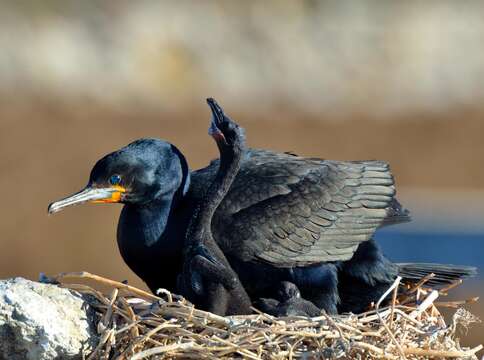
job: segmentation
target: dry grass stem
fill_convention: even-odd
[[[164,290],[160,291],[158,296],[122,283],[84,272],[62,274],[54,278],[60,285],[84,294],[96,312],[99,337],[99,343],[93,352],[84,356],[88,359],[230,359],[237,358],[254,359],[314,359],[321,358],[376,359],[477,359],[476,354],[483,347],[466,348],[460,346],[455,334],[457,326],[466,326],[476,318],[462,308],[457,311],[450,325],[446,325],[435,301],[439,293],[424,287],[430,277],[423,278],[417,287],[400,283],[401,279],[397,279],[381,298],[373,309],[359,315],[352,314],[331,316],[324,313],[314,318],[297,317],[277,318],[257,311],[253,315],[225,317],[199,310],[183,298]],[[447,306],[461,306],[468,301],[442,303]],[[94,283],[93,287],[76,283],[86,279]],[[110,290],[107,295],[98,289],[108,286]],[[417,306],[417,296],[426,298]],[[444,293],[456,285],[445,288]]]

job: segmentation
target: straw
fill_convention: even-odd
[[[469,322],[459,319],[476,319],[464,309],[459,309],[448,327],[436,307],[437,291],[424,287],[426,278],[417,287],[401,283],[401,278],[397,279],[377,303],[376,308],[359,315],[322,315],[314,318],[300,317],[277,318],[260,312],[251,315],[224,317],[200,310],[181,297],[166,290],[159,291],[159,297],[125,284],[88,273],[77,273],[64,273],[53,278],[63,286],[83,294],[98,315],[99,343],[93,352],[83,355],[88,359],[202,359],[231,359],[235,358],[262,359],[358,358],[365,359],[477,359],[475,354],[482,349],[482,345],[469,348],[460,346],[455,334],[457,326],[467,326]],[[81,284],[86,278],[95,284],[91,287]],[[111,289],[107,294],[98,289],[107,287]],[[388,296],[390,305],[381,308]],[[463,305],[464,301],[450,304],[457,306]],[[425,297],[423,301],[417,302],[417,296]],[[399,300],[404,298],[405,306]]]

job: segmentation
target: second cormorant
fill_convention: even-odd
[[[248,149],[232,185],[214,215],[212,221],[212,234],[252,299],[273,298],[283,281],[294,283],[304,298],[330,313],[341,311],[358,312],[377,299],[399,273],[413,282],[416,274],[435,273],[437,281],[448,282],[474,274],[475,268],[460,266],[407,264],[403,266],[395,265],[386,259],[371,238],[379,227],[410,221],[408,213],[395,198],[394,180],[387,163],[380,161],[335,161],[304,157],[266,150]],[[174,145],[160,139],[140,139],[100,159],[92,169],[88,184],[82,191],[49,205],[49,212],[53,213],[73,205],[87,202],[124,203],[118,225],[117,238],[121,255],[130,268],[145,281],[152,291],[162,287],[176,292],[177,278],[182,270],[185,234],[196,207],[215,178],[219,164],[218,159],[198,171],[190,171],[186,159]]]

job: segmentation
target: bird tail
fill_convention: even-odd
[[[474,276],[478,273],[476,267],[446,264],[424,263],[400,263],[398,264],[399,274],[403,279],[405,281],[416,283],[424,277],[432,273],[435,275],[426,282],[427,285],[437,289],[445,286],[459,280],[469,278]]]

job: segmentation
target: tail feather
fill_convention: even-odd
[[[428,280],[427,285],[436,288],[442,287],[461,279],[465,279],[477,275],[477,268],[470,266],[463,266],[447,264],[423,263],[398,263],[399,271],[399,275],[405,280],[412,282],[417,282],[428,274],[432,273],[436,276]]]

